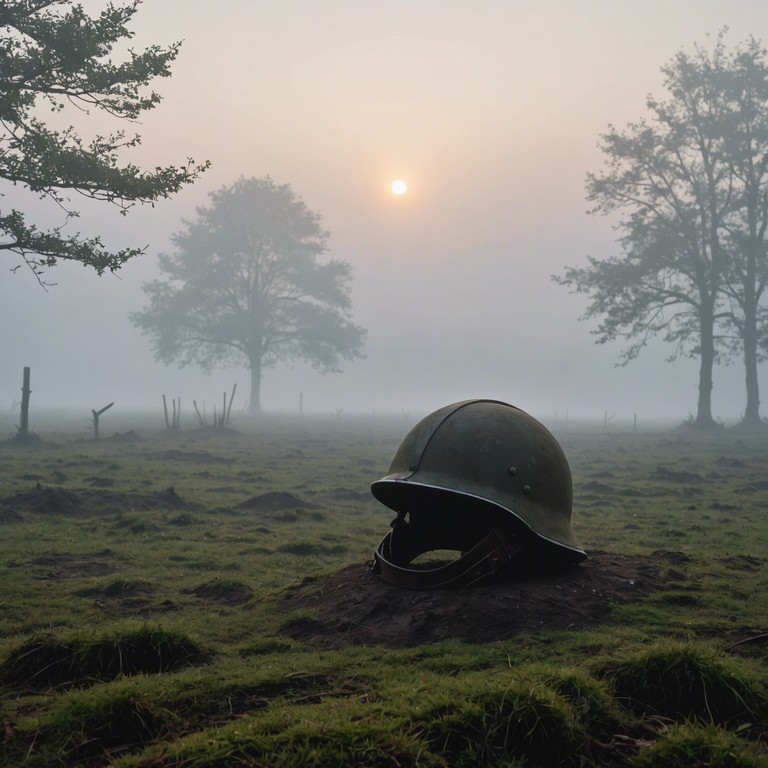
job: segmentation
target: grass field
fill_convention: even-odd
[[[0,447],[0,680],[5,737],[0,763],[9,766],[405,766],[766,766],[768,753],[768,439],[725,429],[709,436],[672,428],[649,431],[579,429],[565,423],[550,425],[568,456],[574,476],[574,529],[588,553],[639,558],[655,569],[664,586],[638,598],[611,602],[602,618],[571,630],[553,623],[480,643],[451,638],[423,643],[314,643],[289,630],[318,621],[316,607],[330,578],[349,565],[367,562],[393,516],[370,496],[369,484],[382,475],[412,422],[403,417],[267,417],[255,423],[238,416],[233,430],[163,429],[159,419],[104,419],[99,442],[66,418],[35,426],[39,438],[20,446],[9,428]],[[304,608],[287,599],[301,590],[314,593]]]

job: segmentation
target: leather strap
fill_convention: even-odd
[[[457,588],[474,585],[491,577],[523,549],[520,542],[513,534],[494,527],[476,544],[459,558],[447,564],[431,568],[417,568],[396,564],[393,560],[391,548],[393,531],[389,532],[381,541],[375,551],[373,566],[374,572],[380,574],[384,580],[393,585],[413,589],[434,589]]]

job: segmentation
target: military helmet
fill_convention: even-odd
[[[376,547],[373,569],[391,584],[414,588],[458,587],[477,584],[501,573],[530,574],[549,572],[578,563],[587,557],[572,529],[572,483],[568,462],[558,442],[542,424],[525,412],[503,401],[474,399],[447,405],[424,418],[405,436],[385,476],[371,485],[373,496],[398,513],[391,530]],[[447,564],[411,564],[419,555],[436,550],[453,550],[463,554]]]

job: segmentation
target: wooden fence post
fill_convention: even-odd
[[[23,439],[28,437],[29,423],[29,400],[31,392],[30,385],[30,367],[23,367],[23,379],[22,394],[20,424],[18,436]]]

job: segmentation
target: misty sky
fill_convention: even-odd
[[[618,419],[683,418],[696,409],[697,362],[664,363],[672,349],[659,343],[626,368],[615,368],[620,345],[595,345],[589,325],[578,320],[586,304],[549,279],[565,266],[614,252],[611,222],[585,214],[584,175],[602,167],[596,145],[599,133],[644,116],[646,94],[662,95],[660,68],[681,48],[710,43],[721,27],[729,26],[729,46],[752,34],[768,43],[768,4],[735,0],[557,0],[279,0],[145,0],[133,22],[136,46],[185,40],[171,78],[154,83],[165,100],[136,127],[144,142],[125,159],[148,166],[209,159],[213,167],[192,187],[154,208],[136,208],[124,219],[115,208],[77,202],[82,214],[69,231],[101,236],[110,247],[149,245],[148,255],[101,279],[79,265],[63,265],[48,275],[59,284],[44,293],[29,271],[5,272],[0,282],[3,353],[0,365],[0,409],[18,409],[23,365],[32,366],[32,407],[63,405],[97,409],[114,400],[117,408],[160,407],[162,395],[212,404],[237,382],[241,408],[249,390],[248,371],[239,369],[205,373],[155,364],[149,343],[128,321],[128,313],[146,305],[141,283],[157,276],[156,253],[169,250],[169,238],[212,191],[243,176],[266,176],[291,185],[331,232],[331,253],[353,264],[355,321],[368,329],[365,360],[344,364],[345,373],[321,377],[302,364],[265,371],[261,402],[266,411],[297,412],[300,392],[309,411],[422,413],[468,396],[501,398],[541,417],[602,417],[606,410]],[[744,406],[743,369],[739,362],[716,370],[712,413],[729,423],[739,418]],[[3,204],[37,212],[40,225],[60,224],[60,213],[5,185]],[[110,120],[71,115],[82,134],[121,127]],[[396,199],[388,188],[395,177],[409,182],[409,194]],[[767,402],[768,368],[762,365],[760,383]],[[105,4],[91,0],[83,4],[92,12]]]

